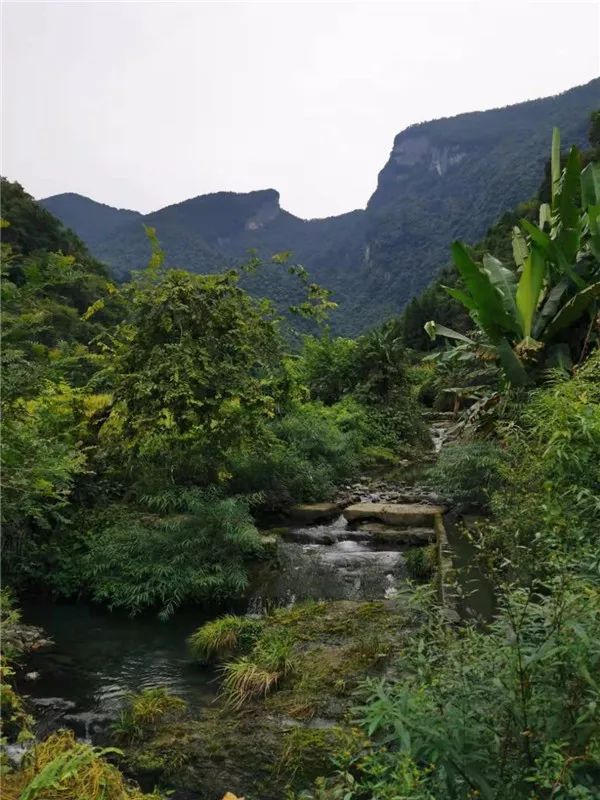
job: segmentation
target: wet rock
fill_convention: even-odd
[[[432,527],[426,528],[420,528],[414,527],[410,528],[394,527],[389,527],[383,523],[369,522],[361,524],[359,529],[377,541],[392,543],[399,546],[404,546],[422,545],[427,544],[435,540],[435,532]]]
[[[48,637],[42,629],[38,627],[19,623],[13,624],[5,625],[2,634],[4,648],[10,648],[19,653],[27,653],[35,651],[53,644],[52,640]]]
[[[346,519],[352,521],[375,519],[390,525],[394,525],[412,527],[416,526],[433,527],[435,515],[444,513],[444,507],[424,504],[396,504],[374,503],[360,503],[348,507],[343,512]]]
[[[307,504],[301,504],[293,506],[289,512],[290,516],[296,520],[307,523],[311,523],[328,520],[332,519],[339,514],[342,508],[341,504],[336,502],[323,502],[325,503]]]

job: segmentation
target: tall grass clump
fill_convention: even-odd
[[[194,659],[202,663],[207,663],[211,661],[231,657],[236,651],[248,649],[254,642],[262,627],[262,621],[229,614],[204,624],[193,633],[187,640],[189,650]]]
[[[251,701],[265,697],[278,686],[282,679],[294,669],[294,657],[293,653],[294,641],[288,631],[272,630],[266,632],[257,642],[249,655],[240,658],[223,666],[223,678],[222,693],[227,706],[237,710]]]
[[[125,708],[117,721],[112,725],[112,731],[117,739],[130,742],[143,739],[151,733],[160,725],[179,718],[187,711],[187,704],[183,699],[171,694],[165,687],[151,687],[143,690],[139,693],[130,695]]]

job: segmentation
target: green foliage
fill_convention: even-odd
[[[168,618],[184,602],[217,601],[240,595],[247,586],[247,562],[261,554],[263,547],[245,501],[190,489],[168,492],[147,498],[147,513],[126,507],[113,507],[97,525],[97,530],[89,532],[88,552],[85,557],[83,582],[94,599],[135,614],[147,608],[158,608],[161,618]]]
[[[484,626],[464,620],[448,625],[429,588],[421,587],[413,599],[422,624],[395,661],[396,679],[365,684],[365,703],[356,712],[371,743],[358,755],[338,753],[336,778],[321,781],[313,795],[368,800],[373,797],[430,800],[440,797],[522,800],[532,797],[595,798],[600,779],[600,731],[598,674],[600,670],[600,599],[597,532],[600,521],[600,351],[596,353],[568,379],[560,372],[550,384],[508,404],[496,429],[504,452],[499,465],[496,447],[486,442],[447,447],[441,456],[453,460],[457,453],[472,459],[471,446],[484,444],[484,460],[491,456],[497,485],[491,494],[492,519],[480,522],[471,532],[478,564],[494,587],[498,611]],[[457,470],[440,462],[440,479],[456,479]],[[469,488],[457,481],[460,493]]]
[[[261,637],[253,648],[251,654],[229,662],[223,668],[223,680],[221,691],[227,705],[234,709],[238,709],[250,702],[267,696],[291,670],[293,666],[292,652],[293,640],[279,631]]]
[[[312,397],[316,400],[320,400],[326,404],[333,404],[352,391],[355,385],[356,375],[355,363],[356,359],[357,344],[355,340],[338,337],[334,338],[327,334],[320,338],[313,336],[305,336],[300,362],[300,378],[307,386]]]
[[[186,483],[222,480],[226,454],[255,439],[260,424],[274,414],[277,394],[277,371],[281,356],[276,324],[268,307],[254,302],[238,287],[235,272],[201,277],[181,271],[171,271],[153,281],[145,276],[131,288],[133,310],[130,318],[117,329],[113,342],[110,367],[114,383],[114,403],[105,426],[108,443],[122,451],[125,443],[126,466],[147,484],[160,486],[170,480]]]
[[[396,753],[389,746],[392,742],[426,774],[425,784],[434,797],[445,790],[455,797],[472,797],[472,791],[489,798],[524,798],[551,785],[557,797],[570,798],[577,787],[581,797],[590,797],[600,774],[600,749],[598,739],[598,688],[591,677],[600,667],[600,649],[597,643],[600,609],[598,592],[581,591],[581,585],[554,583],[535,592],[516,588],[507,594],[498,617],[487,634],[467,626],[453,632],[431,617],[428,628],[423,629],[418,647],[411,648],[400,667],[409,678],[390,687],[372,683],[368,688],[368,703],[361,711],[365,727],[382,747],[377,761],[381,783],[393,787]]]
[[[473,441],[450,444],[443,448],[436,463],[427,472],[426,479],[429,485],[453,503],[471,505],[484,509],[489,505],[491,494],[499,489],[503,484],[502,475],[503,453],[495,442],[484,440]]]
[[[231,615],[226,615],[206,623],[196,630],[188,639],[188,647],[194,659],[203,663],[207,663],[213,660],[231,657],[235,652],[247,650],[254,642],[262,627],[261,621],[247,617]]]
[[[321,500],[334,490],[336,483],[352,475],[360,463],[360,446],[362,439],[359,429],[365,417],[356,403],[348,402],[327,408],[318,403],[298,405],[268,426],[265,437],[259,440],[253,448],[234,453],[229,463],[233,489],[237,491],[259,490],[264,493],[267,505],[277,507],[296,502]]]
[[[234,709],[238,709],[250,702],[265,697],[276,688],[282,679],[291,672],[294,666],[294,659],[292,649],[295,642],[287,630],[267,629],[265,633],[258,639],[249,655],[227,663],[223,666],[223,675],[222,692],[226,705]]]
[[[437,549],[435,544],[422,547],[414,547],[408,550],[406,557],[406,565],[409,576],[416,580],[428,580],[434,575],[437,564]]]
[[[113,735],[118,739],[129,743],[149,737],[161,725],[180,719],[187,709],[187,705],[184,700],[172,694],[163,687],[151,687],[130,696],[127,701],[125,709],[121,713],[119,719],[112,726]]]
[[[18,768],[3,776],[3,797],[7,800],[85,800],[152,800],[160,800],[160,794],[145,795],[133,784],[127,781],[115,766],[109,763],[105,757],[120,753],[113,748],[98,748],[76,741],[73,732],[59,731],[38,744],[26,754]]]

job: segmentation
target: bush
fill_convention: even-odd
[[[429,485],[453,503],[473,505],[483,509],[488,508],[491,494],[502,486],[502,467],[504,459],[502,452],[498,445],[491,441],[482,440],[450,445],[443,448],[435,465],[428,470],[426,479]]]
[[[216,659],[222,659],[232,656],[236,651],[248,649],[255,640],[262,627],[262,621],[234,615],[226,615],[217,619],[204,624],[188,638],[188,647],[193,657],[202,663],[207,663]]]
[[[294,502],[309,502],[323,499],[331,493],[338,482],[352,475],[358,468],[360,461],[359,407],[351,403],[327,408],[319,403],[300,405],[270,426],[269,439],[256,450],[237,453],[231,460],[229,469],[233,475],[232,484],[233,491],[264,491],[268,505],[278,507]]]
[[[247,586],[247,562],[262,552],[262,545],[246,503],[239,499],[196,490],[183,490],[146,499],[152,513],[133,512],[127,508],[115,507],[97,522],[98,528],[90,535],[89,552],[84,557],[84,585],[94,599],[108,603],[110,607],[123,608],[133,614],[148,608],[158,608],[161,618],[168,618],[183,602],[216,601],[240,595]]]

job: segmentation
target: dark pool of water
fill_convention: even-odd
[[[217,689],[215,672],[192,662],[186,649],[186,639],[204,620],[197,611],[180,612],[167,622],[160,622],[154,614],[133,618],[120,613],[113,613],[85,604],[53,604],[46,602],[28,602],[23,605],[23,621],[41,626],[54,642],[52,647],[31,655],[26,664],[26,673],[39,673],[34,681],[22,675],[19,680],[19,689],[29,696],[41,733],[63,726],[72,727],[81,738],[95,739],[119,713],[128,694],[147,687],[164,686],[185,699],[193,709],[213,702]]]

